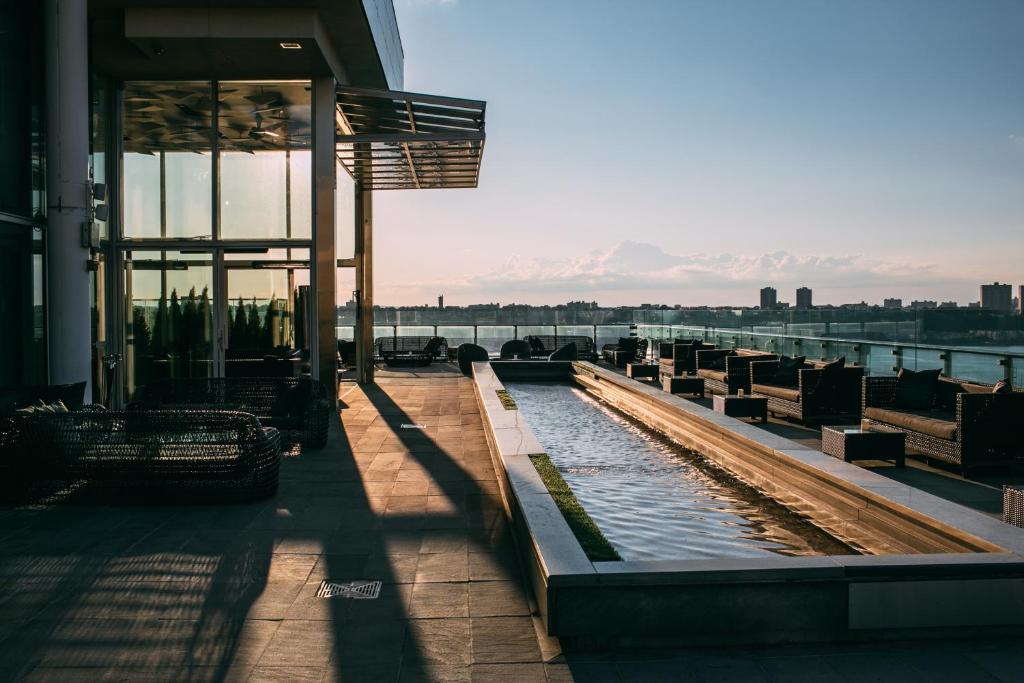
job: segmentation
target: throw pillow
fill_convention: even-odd
[[[968,390],[959,383],[941,377],[936,384],[935,399],[936,407],[944,411],[949,412],[955,411],[957,400],[957,394],[964,393]]]
[[[940,373],[940,369],[918,371],[916,372],[903,368],[899,371],[894,401],[894,407],[913,410],[930,410],[935,402],[935,396]]]
[[[1001,380],[995,384],[992,391],[993,394],[1007,394],[1013,391],[1011,384],[1005,380]]]
[[[780,356],[779,361],[779,366],[772,381],[773,384],[785,386],[796,386],[799,382],[799,372],[804,366],[806,357],[802,356],[792,357],[784,356]]]
[[[845,366],[845,355],[833,361],[824,364],[819,367],[819,375],[817,384],[811,392],[816,395],[820,393],[822,396],[835,395],[842,374],[842,370]]]

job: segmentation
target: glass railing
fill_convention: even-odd
[[[1014,387],[1024,386],[1024,347],[981,347],[975,348],[863,340],[814,334],[820,327],[813,325],[804,326],[786,325],[786,333],[761,327],[750,329],[721,328],[681,325],[656,325],[638,324],[636,333],[651,340],[652,344],[677,338],[686,339],[696,338],[723,348],[747,348],[788,355],[802,355],[815,360],[834,359],[844,355],[849,362],[865,367],[867,374],[878,375],[895,374],[901,367],[912,370],[941,369],[944,375],[964,380],[988,383],[1008,379]],[[836,335],[834,323],[829,332]],[[807,333],[794,333],[795,329]]]

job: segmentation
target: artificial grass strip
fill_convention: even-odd
[[[621,561],[620,556],[576,498],[558,470],[546,454],[529,455],[531,461],[588,558],[592,561]]]
[[[517,404],[513,397],[509,393],[508,391],[503,389],[495,391],[505,410],[517,410]]]

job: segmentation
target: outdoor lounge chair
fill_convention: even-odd
[[[301,443],[304,447],[319,448],[326,445],[330,407],[326,390],[320,382],[306,378],[259,378],[210,378],[159,380],[144,386],[130,405],[128,410],[213,409],[250,413],[256,416],[264,426],[278,428],[287,443]]]
[[[5,446],[0,461],[2,496],[7,499],[36,500],[58,496],[93,502],[197,502],[251,500],[271,495],[277,490],[280,459],[280,438],[276,429],[263,426],[253,414],[215,410],[106,412],[99,407],[65,413],[39,413],[19,419],[16,439]]]
[[[864,377],[862,381],[863,425],[876,429],[904,432],[908,450],[954,465],[964,474],[977,467],[1006,464],[1020,460],[1024,454],[1024,445],[1021,440],[1021,425],[1024,420],[1024,392],[1012,391],[994,393],[998,385],[974,383],[938,376],[936,370],[932,389],[928,391],[929,377],[920,378],[928,371],[913,373],[905,370],[898,376]]]
[[[549,355],[548,360],[551,361],[573,361],[578,360],[578,348],[574,342],[570,342]]]
[[[510,359],[523,359],[527,360],[531,358],[532,352],[529,343],[524,340],[509,340],[502,344],[499,355],[499,358],[503,360]]]
[[[647,346],[648,342],[646,338],[636,337],[620,337],[617,343],[602,345],[602,359],[618,368],[625,368],[628,364],[639,361],[646,357]]]
[[[464,343],[459,346],[457,350],[457,362],[462,373],[467,376],[472,377],[472,363],[489,361],[489,354],[483,347],[470,343]]]
[[[780,371],[780,359],[750,362],[751,390],[752,395],[766,398],[768,402],[768,411],[777,415],[794,418],[808,424],[820,424],[826,422],[834,424],[854,423],[860,420],[860,403],[861,383],[864,373],[864,367],[848,367],[843,363],[831,365],[821,362],[800,362],[793,372]]]
[[[576,344],[579,359],[595,361],[597,357],[595,343],[591,337],[583,335],[527,335],[523,340],[530,344],[532,357],[541,358],[546,358],[563,346],[571,342]]]
[[[750,392],[750,363],[756,361],[775,360],[779,357],[774,354],[766,354],[762,352],[744,349],[711,349],[696,351],[696,375],[705,379],[705,390],[714,394],[736,394],[740,389]]]
[[[448,360],[448,348],[445,337],[429,336],[390,336],[378,338],[375,342],[378,357],[382,359],[386,364],[395,366],[408,365],[428,365],[435,360]]]
[[[709,350],[716,349],[715,345],[705,343],[700,340],[694,339],[692,340],[675,340],[671,342],[661,342],[658,349],[660,370],[659,374],[665,376],[678,377],[696,373],[696,352],[700,350]]]

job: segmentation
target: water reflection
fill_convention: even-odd
[[[700,456],[660,436],[578,388],[568,385],[549,383],[511,383],[506,387],[582,504],[624,560],[734,558],[761,557],[767,555],[832,555],[855,554],[854,550]]]

